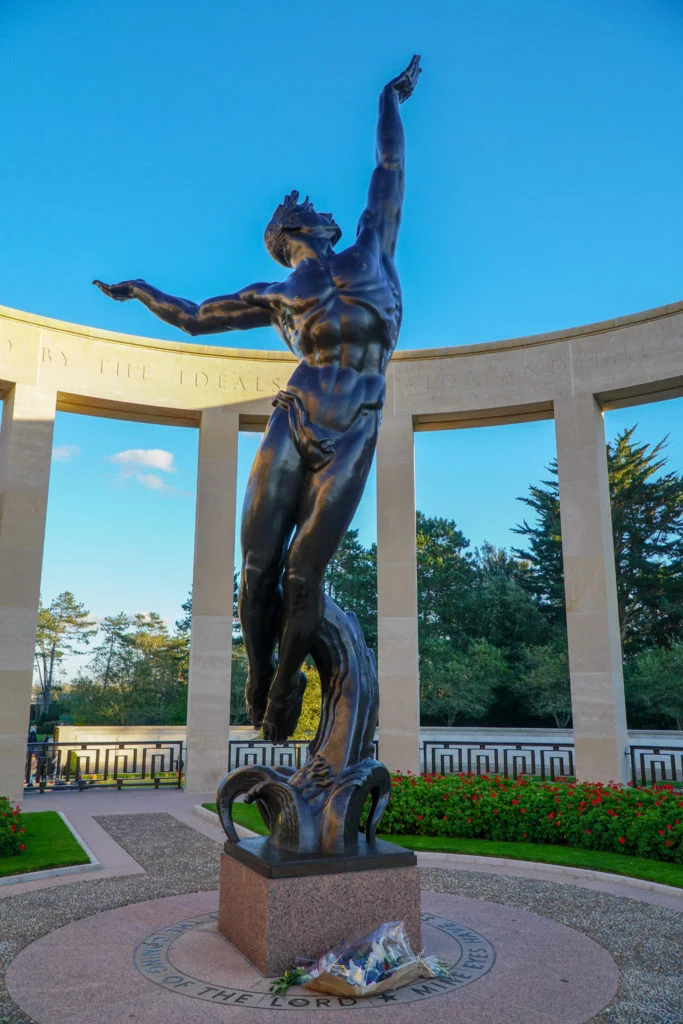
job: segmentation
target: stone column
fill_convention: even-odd
[[[614,553],[604,427],[601,409],[591,394],[555,400],[555,417],[570,673],[577,777],[588,780],[625,782],[627,778],[627,734]]]
[[[56,392],[17,383],[4,400],[0,433],[0,794],[8,795],[15,803],[22,798],[33,674],[36,629],[39,604],[46,514],[56,401]]]
[[[414,480],[414,443],[412,417],[386,417],[382,424],[377,452],[377,523],[378,619],[378,664],[380,697],[379,720],[380,757],[390,770],[419,772],[419,685],[418,660],[415,485]]]
[[[235,408],[224,406],[203,410],[200,429],[196,514],[190,663],[188,695],[186,768],[185,791],[200,793],[214,792],[228,766],[233,610],[233,587],[237,464],[239,417]]]

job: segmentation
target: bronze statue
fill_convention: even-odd
[[[353,245],[338,253],[334,249],[342,234],[331,214],[320,214],[294,190],[277,208],[265,232],[265,246],[276,261],[293,271],[283,282],[254,284],[236,293],[196,303],[167,295],[138,279],[111,285],[94,282],[105,294],[119,301],[139,299],[157,316],[193,336],[272,325],[300,361],[285,389],[279,392],[249,479],[242,517],[242,567],[239,610],[249,667],[246,697],[250,720],[272,742],[284,741],[296,728],[305,686],[301,665],[310,653],[320,671],[323,693],[321,722],[306,765],[296,773],[259,767],[238,769],[227,776],[219,792],[219,805],[229,838],[236,843],[229,807],[239,791],[256,801],[272,829],[272,842],[301,850],[340,850],[353,845],[365,796],[374,795],[368,835],[372,834],[388,798],[389,778],[385,768],[372,758],[378,699],[375,667],[354,616],[343,613],[323,592],[324,574],[357,509],[374,455],[385,394],[385,371],[397,341],[401,320],[401,293],[394,257],[404,191],[404,134],[398,105],[412,95],[420,73],[418,55],[380,94],[377,136],[377,161]]]

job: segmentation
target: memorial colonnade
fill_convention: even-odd
[[[626,317],[550,334],[479,345],[397,352],[389,365],[387,397],[377,456],[380,755],[390,768],[417,771],[419,726],[414,460],[414,432],[555,418],[576,763],[581,778],[626,780],[626,726],[603,417],[602,409],[683,394],[683,302]],[[238,431],[262,429],[270,412],[272,396],[286,382],[295,361],[287,354],[137,338],[56,321],[0,307],[0,391],[4,405],[0,433],[0,792],[19,800],[22,789],[55,410],[199,428],[199,444],[186,771],[186,787],[196,792],[211,791],[227,767],[229,718]],[[462,485],[476,498],[476,480],[463,480]]]

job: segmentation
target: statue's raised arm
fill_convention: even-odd
[[[359,224],[359,232],[367,215],[371,217],[378,233],[382,250],[393,259],[398,234],[404,190],[405,142],[402,121],[398,106],[412,95],[421,72],[419,55],[415,55],[402,73],[387,84],[380,95],[376,148],[377,165],[371,178],[366,209]]]
[[[140,279],[123,281],[116,284],[107,284],[97,279],[92,282],[107,296],[117,301],[126,301],[137,299],[159,318],[193,336],[268,326],[272,324],[274,311],[277,304],[273,296],[280,286],[263,283],[258,283],[242,289],[238,292],[209,299],[199,304],[192,301],[167,294]]]

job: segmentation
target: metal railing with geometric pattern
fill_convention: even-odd
[[[126,742],[96,742],[32,743],[27,745],[25,788],[27,792],[49,789],[84,789],[92,787],[128,788],[135,787],[183,787],[185,744],[181,740],[165,741],[130,740]],[[574,746],[568,742],[518,742],[424,740],[421,751],[421,768],[424,773],[447,774],[497,774],[510,779],[524,774],[546,780],[575,776]],[[683,784],[683,746],[661,744],[656,746],[640,744],[627,747],[631,780],[640,785],[663,783]],[[229,769],[248,765],[299,768],[306,762],[309,740],[295,740],[274,744],[261,740],[229,740]],[[374,756],[379,758],[378,743],[374,740]]]
[[[649,785],[659,783],[683,783],[683,747],[664,745],[658,747],[633,745],[629,747],[632,781],[641,784]]]
[[[424,773],[447,774],[493,774],[511,778],[521,775],[529,775],[551,780],[574,775],[574,749],[571,743],[535,743],[531,742],[498,744],[494,742],[424,741],[422,745],[422,764]]]
[[[248,765],[255,765],[268,766],[277,768],[286,767],[297,769],[303,766],[306,760],[310,740],[290,740],[277,744],[270,743],[262,740],[229,740],[229,770]],[[375,739],[374,744],[374,756],[377,757],[378,745]]]
[[[52,789],[84,789],[92,787],[113,787],[118,789],[136,787],[183,787],[184,743],[180,741],[141,741],[131,740],[126,742],[66,742],[62,743],[36,742],[27,744],[25,779],[25,791]]]

